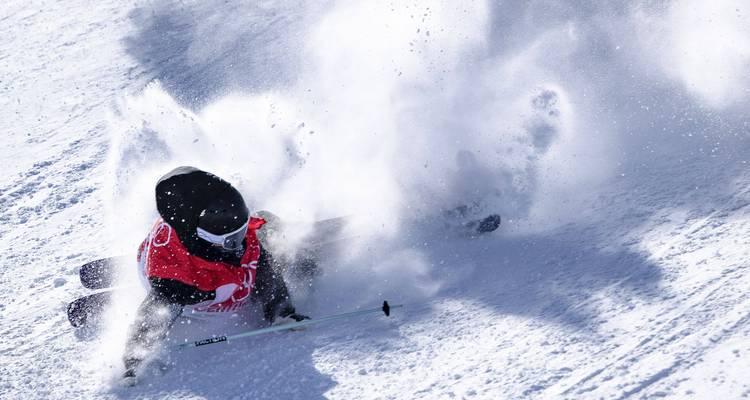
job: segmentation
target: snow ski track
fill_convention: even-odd
[[[665,322],[656,322],[660,327],[640,339],[637,344],[617,353],[615,358],[608,361],[560,392],[561,395],[576,397],[607,385],[612,378],[611,374],[621,370],[618,387],[608,387],[608,393],[622,392],[618,399],[624,399],[638,394],[652,386],[659,385],[672,389],[681,382],[665,382],[677,371],[686,370],[700,361],[703,355],[747,326],[750,321],[750,314],[744,311],[750,309],[750,294],[744,290],[726,290],[737,286],[737,282],[744,281],[750,286],[748,267],[742,260],[740,264],[735,263],[724,266],[719,276],[705,281],[699,286],[680,295],[671,302],[669,308],[659,317]],[[744,231],[748,224],[741,220],[738,226],[731,227],[720,217],[727,215],[723,210],[718,210],[687,229],[687,233],[663,245],[666,253],[673,249],[680,256],[699,251],[707,241],[720,241],[725,231]],[[629,370],[653,371],[628,383]],[[665,359],[648,360],[659,354],[671,355]],[[731,199],[724,206],[734,209]],[[661,254],[665,258],[672,258],[670,254]],[[680,248],[675,248],[678,242],[684,245]]]

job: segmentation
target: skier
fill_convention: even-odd
[[[148,281],[149,292],[138,309],[136,318],[129,331],[124,357],[125,379],[134,382],[138,367],[156,345],[168,332],[176,318],[181,315],[224,315],[240,313],[248,308],[251,299],[260,303],[264,318],[269,324],[279,317],[300,321],[309,317],[296,313],[278,265],[268,251],[262,245],[257,235],[266,222],[262,217],[251,217],[242,196],[231,184],[212,174],[192,167],[179,167],[162,177],[156,185],[156,203],[160,217],[140,247],[138,259],[142,275]]]

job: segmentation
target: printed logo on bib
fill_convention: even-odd
[[[215,290],[216,298],[210,302],[200,303],[192,307],[192,312],[199,313],[224,313],[236,311],[246,306],[253,287],[253,276],[250,269],[244,267],[243,271],[244,273],[242,286],[233,283],[222,285]]]
[[[234,302],[230,300],[222,303],[214,304],[210,304],[207,306],[197,306],[192,309],[190,313],[200,313],[215,314],[217,315],[221,313],[232,313],[240,310],[247,306],[249,302],[244,300],[238,302]]]
[[[251,262],[244,264],[243,264],[240,266],[244,268],[257,269],[258,261],[251,261]]]

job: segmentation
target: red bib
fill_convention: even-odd
[[[245,238],[246,248],[239,267],[227,263],[209,261],[189,253],[172,227],[161,219],[156,222],[150,234],[140,246],[139,262],[145,262],[144,271],[148,278],[156,277],[176,280],[204,291],[215,291],[216,299],[191,306],[194,312],[232,312],[246,304],[254,286],[256,271],[260,254],[260,243],[255,232],[266,223],[264,219],[251,217]]]

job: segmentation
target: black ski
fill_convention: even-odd
[[[72,326],[78,328],[97,322],[103,314],[103,310],[110,303],[112,292],[110,291],[96,293],[82,297],[72,302],[68,305],[67,312],[68,318]]]
[[[475,204],[464,204],[451,209],[448,209],[441,212],[441,217],[444,222],[446,229],[455,231],[460,234],[472,237],[489,233],[498,229],[501,224],[501,218],[499,214],[493,213],[480,217],[482,214],[479,206]]]
[[[112,286],[115,276],[115,270],[118,263],[129,258],[126,256],[117,256],[113,257],[108,257],[88,262],[82,265],[79,270],[79,275],[81,283],[85,288],[92,289],[102,289]]]
[[[466,224],[466,227],[470,229],[479,234],[492,232],[499,228],[501,223],[501,219],[500,215],[496,214],[492,214],[482,219],[475,220]]]
[[[99,320],[105,307],[109,304],[111,297],[111,290],[99,292],[84,296],[73,301],[67,306],[67,314],[69,321],[73,327],[80,328],[89,325]],[[119,256],[99,259],[88,262],[80,266],[79,271],[79,276],[81,283],[85,288],[92,289],[109,289],[113,283],[115,275],[115,270],[117,263],[125,257]]]
[[[82,265],[79,270],[79,275],[81,283],[85,288],[92,289],[98,289],[104,287],[110,286],[112,282],[112,277],[110,272],[111,262],[111,258],[105,258],[101,259],[95,260]]]

